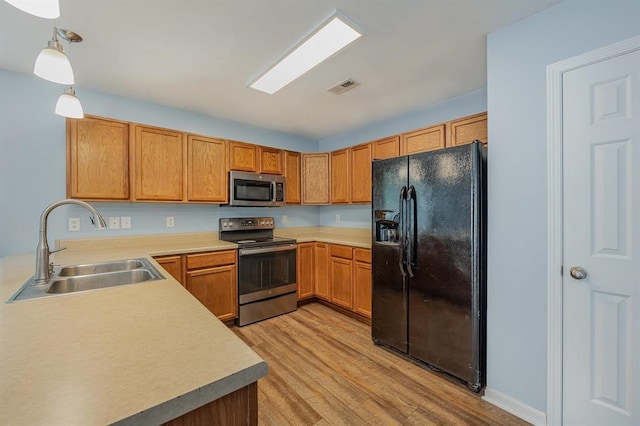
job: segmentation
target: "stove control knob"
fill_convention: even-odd
[[[227,221],[223,221],[222,224],[223,227],[225,228],[229,226],[229,223]]]

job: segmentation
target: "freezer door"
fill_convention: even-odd
[[[403,276],[402,253],[401,247],[404,235],[399,223],[402,203],[402,190],[406,190],[408,162],[406,156],[373,162],[372,169],[373,179],[372,218],[372,337],[375,343],[386,345],[403,352],[407,354],[407,315],[408,303],[406,282]],[[376,232],[376,224],[382,221],[396,222],[397,227],[391,238],[388,233]]]
[[[410,156],[409,161],[410,186],[415,188],[415,201],[409,204],[414,218],[415,237],[411,268],[414,275],[409,281],[409,355],[414,357],[465,381],[474,389],[479,386],[479,372],[481,368],[479,310],[479,258],[477,220],[479,201],[477,191],[478,160],[479,150],[475,144]]]

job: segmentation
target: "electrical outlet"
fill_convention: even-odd
[[[172,216],[167,216],[166,219],[166,227],[171,228],[175,227],[174,226],[174,217]]]
[[[339,214],[336,214],[335,218],[335,222],[337,223],[341,223],[340,222],[341,219]]]
[[[69,231],[76,232],[76,231],[80,231],[80,218],[69,218]]]
[[[283,215],[282,218],[282,223],[284,224],[288,223],[288,215]]]
[[[109,229],[120,229],[120,218],[118,217],[109,217]]]
[[[124,229],[130,229],[131,227],[131,217],[122,217],[120,218],[121,224],[121,228]]]

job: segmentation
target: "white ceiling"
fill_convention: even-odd
[[[92,0],[60,0],[61,15],[56,26],[76,31],[85,39],[81,44],[62,42],[75,70],[77,95],[82,100],[82,89],[86,88],[285,132],[319,140],[387,118],[419,109],[486,86],[486,34],[556,4],[559,0]],[[250,83],[337,9],[364,28],[366,35],[274,95],[268,95],[247,87]],[[31,73],[36,56],[50,38],[54,22],[28,15],[0,0],[0,68],[26,74]],[[325,90],[347,78],[355,79],[361,85],[339,96]]]

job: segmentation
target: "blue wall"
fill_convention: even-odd
[[[546,412],[546,327],[547,279],[546,160],[546,65],[640,34],[640,2],[636,0],[568,0],[529,18],[489,35],[488,42],[489,177],[488,320],[488,386],[541,411]]]
[[[487,111],[487,89],[480,89],[446,101],[399,116],[390,118],[334,137],[324,139],[319,141],[319,151],[331,151],[358,144],[441,123],[465,116]],[[360,228],[369,228],[371,224],[371,206],[341,206],[328,206],[320,208],[319,225],[324,226],[344,226]],[[340,222],[336,222],[336,215],[340,215]]]
[[[33,252],[37,243],[38,226],[40,213],[50,203],[66,197],[65,120],[53,113],[56,100],[62,92],[62,87],[35,77],[0,70],[0,200],[0,257],[11,254]],[[241,215],[267,215],[276,217],[279,226],[314,226],[318,224],[318,207],[290,207],[275,209],[247,209],[202,205],[108,203],[94,203],[104,216],[131,216],[133,229],[129,230],[94,230],[89,221],[89,214],[84,209],[73,206],[63,206],[51,213],[49,220],[49,241],[59,238],[71,238],[159,233],[172,233],[217,230],[218,217]],[[300,151],[317,152],[317,141],[179,110],[82,89],[76,88],[86,113],[203,134],[239,140]],[[81,217],[81,232],[67,232],[69,217]],[[165,218],[169,215],[175,216],[175,228],[165,228]],[[288,225],[282,224],[282,215],[289,215]]]

